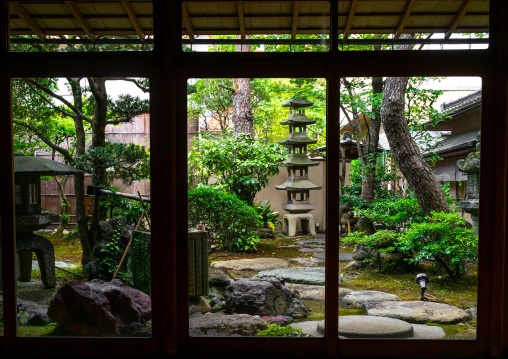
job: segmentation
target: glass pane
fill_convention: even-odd
[[[10,2],[9,8],[10,20],[10,34],[11,52],[63,52],[86,51],[151,51],[153,47],[153,5],[151,0],[109,1],[31,1]]]
[[[326,144],[326,79],[255,78],[251,79],[207,78],[188,80],[188,89],[189,241],[189,318],[190,336],[284,336],[293,337],[322,336],[325,304],[325,229],[326,158],[321,154]]]
[[[463,49],[483,49],[488,48],[489,22],[489,0],[460,1],[456,0],[436,1],[419,0],[395,1],[369,1],[339,0],[339,50],[348,51],[371,50],[440,50]]]
[[[151,337],[150,236],[150,149],[149,84],[147,78],[117,78],[113,81],[105,78],[14,78],[12,87],[14,134],[14,172],[16,191],[23,194],[16,203],[16,227],[18,336],[98,336]]]
[[[350,165],[346,170],[345,185],[341,186],[340,208],[342,212],[340,254],[342,258],[349,257],[349,262],[339,261],[342,280],[339,316],[339,336],[346,338],[475,339],[478,278],[478,261],[479,150],[481,119],[481,79],[468,77],[420,78],[341,78],[341,137],[342,156]]]
[[[297,1],[291,2],[279,1],[184,1],[182,7],[182,33],[183,51],[190,52],[215,51],[224,52],[321,52],[329,50],[329,34],[330,6],[328,1]]]

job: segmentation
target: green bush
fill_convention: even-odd
[[[133,232],[133,235],[131,249],[131,256],[129,260],[130,269],[132,273],[132,283],[134,288],[142,291],[147,294],[151,295],[151,277],[150,254],[150,244],[145,234],[137,232]]]
[[[256,245],[259,239],[255,234],[255,230],[261,225],[255,210],[239,199],[234,195],[212,188],[200,187],[188,191],[188,204],[190,225],[194,227],[198,224],[205,225],[209,239],[209,248],[211,251],[222,250],[243,250],[256,249]]]
[[[302,329],[292,327],[288,325],[284,326],[274,323],[266,329],[257,333],[256,336],[269,337],[302,337]]]
[[[255,203],[253,208],[256,210],[258,217],[262,222],[262,228],[269,228],[273,231],[277,225],[281,222],[278,218],[279,217],[279,213],[271,209],[270,202],[267,198],[263,203],[259,202],[260,203]]]
[[[466,271],[466,260],[476,260],[478,253],[478,239],[473,230],[465,227],[465,220],[457,213],[432,212],[430,216],[426,217],[426,221],[421,223],[414,223],[407,231],[403,232],[397,244],[399,250],[412,253],[412,257],[411,261],[416,263],[425,259],[432,259],[439,263],[446,271],[450,277],[456,279],[462,277]]]

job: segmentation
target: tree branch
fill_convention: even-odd
[[[35,88],[33,84],[29,83],[28,82],[28,86],[45,102],[49,104],[52,108],[64,115],[69,117],[74,118],[74,115],[60,108],[54,104],[48,99],[40,92]]]
[[[149,87],[145,87],[141,82],[135,79],[131,78],[110,77],[109,77],[107,77],[106,80],[109,81],[124,81],[134,83],[139,89],[145,93],[148,93],[150,89]]]
[[[32,124],[23,122],[23,121],[13,119],[13,123],[26,128],[30,130],[35,134],[47,145],[54,150],[58,152],[66,159],[68,163],[73,163],[74,159],[68,150],[54,143],[39,130]]]
[[[229,87],[219,84],[218,86],[225,89],[230,91],[234,93],[236,90],[233,88]]]
[[[29,78],[22,80],[34,86],[63,103],[67,106],[74,112],[78,115],[83,116],[84,116],[75,106],[64,98],[62,96],[58,95],[46,87],[40,84],[34,80],[30,78]]]

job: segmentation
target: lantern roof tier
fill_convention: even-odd
[[[26,156],[21,153],[14,153],[14,175],[39,175],[43,176],[60,175],[74,175],[83,174],[83,171],[59,162],[40,157]]]
[[[310,119],[303,114],[299,113],[292,113],[287,119],[279,123],[282,125],[300,125],[300,126],[304,125],[308,125],[316,123],[316,121],[311,119]]]
[[[304,154],[305,155],[293,155],[287,158],[287,160],[282,163],[282,166],[289,167],[298,166],[296,167],[314,166],[318,166],[320,162],[311,161],[308,157],[308,156]]]
[[[314,103],[304,99],[300,98],[295,98],[291,99],[282,105],[282,107],[289,107],[292,109],[296,109],[305,107],[309,107],[313,105]]]
[[[279,144],[284,145],[315,144],[317,143],[317,140],[309,138],[305,132],[291,132],[285,139],[281,141],[278,141]]]
[[[288,178],[285,183],[282,184],[274,187],[278,190],[295,191],[319,190],[323,187],[322,186],[318,186],[306,179],[293,181],[293,179],[292,178]]]

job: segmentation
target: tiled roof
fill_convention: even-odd
[[[438,154],[443,154],[469,148],[474,148],[476,144],[476,137],[480,129],[475,129],[448,136],[443,140],[439,146],[435,148],[432,152]],[[424,154],[424,157],[429,156],[431,153],[428,152]]]

